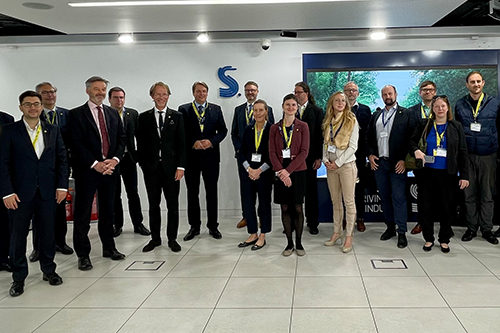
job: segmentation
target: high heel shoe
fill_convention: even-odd
[[[352,245],[348,247],[343,246],[345,247],[342,248],[342,252],[344,253],[348,253],[352,251]]]
[[[324,244],[326,246],[334,246],[337,241],[337,240],[341,239],[342,242],[343,235],[342,234],[338,234],[338,236],[337,236],[332,240],[325,241]]]

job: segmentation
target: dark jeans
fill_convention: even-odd
[[[458,185],[458,180],[456,176],[449,175],[447,170],[441,170],[426,167],[420,171],[419,176],[422,180],[419,184],[419,188],[418,197],[421,198],[423,211],[423,219],[419,221],[422,227],[423,236],[426,242],[434,242],[434,221],[440,221],[440,228],[438,238],[438,243],[449,243],[451,236],[451,226],[453,219],[456,206],[453,195]]]
[[[319,223],[319,209],[318,200],[317,177],[317,171],[312,168],[312,162],[306,161],[308,167],[306,171],[306,184],[305,207],[305,213],[307,225],[310,227],[318,227]]]
[[[397,225],[398,229],[398,233],[406,233],[407,229],[407,203],[405,190],[407,177],[406,172],[399,174],[395,173],[394,168],[390,166],[388,160],[381,158],[378,160],[379,168],[375,172],[375,177],[381,200],[382,207],[386,224],[388,228],[393,228]]]
[[[272,218],[271,203],[271,196],[274,174],[272,170],[268,170],[261,174],[259,179],[255,180],[251,180],[248,176],[248,174],[245,170],[246,178],[243,174],[243,179],[241,179],[241,183],[243,196],[243,209],[247,222],[247,230],[249,234],[257,233],[258,229],[257,218],[255,207],[257,196],[259,201],[258,210],[258,215],[261,219],[261,233],[267,233],[271,231]]]
[[[248,178],[248,174],[247,172],[239,161],[237,159],[237,166],[240,188],[240,198],[242,210],[242,217],[246,219],[245,215],[243,205],[244,207],[244,201],[243,195],[244,197],[243,190],[243,181],[244,177]]]
[[[493,219],[494,207],[493,195],[495,191],[496,173],[496,161],[497,153],[489,155],[483,156],[468,154],[469,162],[469,187],[464,189],[467,221],[466,224],[467,228],[475,232],[480,228],[482,232],[487,232],[492,230],[493,226],[492,219]]]
[[[66,245],[67,224],[66,215],[66,200],[64,200],[59,204],[56,203],[55,218],[54,230],[55,240],[55,244],[61,247]],[[32,236],[33,240],[33,248],[39,250],[39,238],[37,228],[33,225],[33,232]],[[33,217],[34,225],[37,225],[36,220],[40,218],[36,213]]]
[[[129,153],[126,153],[120,163],[120,174],[124,184],[127,195],[129,211],[132,223],[135,227],[143,222],[143,217],[140,199],[138,192],[138,180],[136,163],[131,158]],[[122,192],[121,181],[120,177],[117,177],[115,192],[114,223],[115,228],[118,229],[122,228],[124,223],[123,208],[121,194]]]

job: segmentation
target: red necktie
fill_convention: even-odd
[[[109,141],[108,134],[106,126],[104,119],[104,115],[103,114],[101,106],[97,106],[98,112],[98,118],[101,136],[102,144],[102,151],[104,158],[108,158],[107,157],[109,150]]]

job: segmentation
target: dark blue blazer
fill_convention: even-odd
[[[70,146],[72,157],[71,161],[73,169],[73,173],[75,177],[83,176],[84,177],[97,177],[102,174],[90,168],[95,161],[103,161],[101,137],[97,126],[87,102],[83,105],[69,111],[68,123],[70,131]],[[122,159],[124,152],[126,139],[124,129],[121,121],[118,112],[106,105],[102,105],[108,133],[110,146],[106,159],[111,159],[115,157]]]
[[[356,118],[360,127],[359,133],[358,144],[358,148],[355,154],[357,161],[363,164],[366,162],[367,152],[367,142],[366,142],[369,123],[372,115],[370,108],[366,105],[358,103],[358,106],[352,108],[352,112],[356,115]]]
[[[126,137],[126,146],[127,152],[124,154],[129,154],[129,155],[135,163],[138,161],[138,157],[135,140],[136,139],[138,123],[139,114],[137,110],[129,108],[124,107],[122,116],[123,120],[123,124]]]
[[[237,158],[240,150],[242,146],[242,142],[245,129],[247,127],[246,118],[246,113],[247,101],[245,103],[236,107],[232,123],[231,137],[235,151],[235,157]],[[275,123],[272,107],[268,106],[268,121],[271,125]],[[253,119],[248,125],[253,125],[254,121]]]
[[[58,126],[60,130],[61,134],[66,145],[67,145],[68,141],[67,142],[69,132],[68,123],[68,116],[69,110],[67,109],[56,106],[56,122],[53,124]],[[45,122],[49,122],[46,118],[45,111],[42,111],[41,116],[40,114],[40,119]]]
[[[20,120],[4,127],[3,133],[0,139],[0,151],[2,152],[0,158],[0,196],[3,197],[13,193],[16,193],[21,201],[29,201],[33,199],[36,193],[38,187],[43,200],[55,200],[56,188],[68,188],[68,171],[66,151],[63,140],[58,127],[41,121],[43,139],[45,148],[39,160],[38,159],[23,120]]]
[[[14,117],[9,114],[8,114],[4,112],[0,111],[0,136],[2,132],[2,127],[6,125],[14,122]]]
[[[239,162],[241,166],[246,160],[252,169],[256,169],[265,163],[269,164],[269,169],[265,172],[272,172],[272,165],[269,154],[269,136],[270,130],[272,123],[268,121],[264,130],[262,134],[262,138],[257,153],[261,154],[261,162],[251,162],[252,154],[256,153],[255,136],[255,130],[254,125],[250,125],[245,128],[240,152],[237,157]]]
[[[185,127],[186,145],[188,164],[191,162],[199,162],[199,158],[203,159],[202,163],[220,162],[220,143],[226,136],[228,131],[226,126],[220,106],[215,104],[209,103],[205,112],[204,131],[201,132],[197,116],[192,106],[192,102],[179,106],[179,112],[182,113]],[[207,139],[213,144],[212,148],[205,150],[196,150],[193,148],[195,141]]]
[[[323,136],[322,125],[324,117],[324,113],[321,108],[309,102],[303,113],[301,120],[307,124],[309,129],[310,138],[309,139],[310,146],[309,147],[309,153],[306,159],[307,167],[312,169],[312,163],[318,159],[322,159],[323,151]]]

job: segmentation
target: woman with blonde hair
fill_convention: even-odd
[[[346,236],[342,250],[345,254],[352,250],[352,240],[354,225],[356,217],[356,210],[354,198],[356,180],[357,176],[356,158],[355,153],[357,149],[359,133],[359,127],[355,116],[351,111],[345,95],[340,91],[331,95],[327,103],[326,114],[323,123],[323,134],[324,140],[323,161],[327,169],[327,180],[333,206],[334,232],[330,240],[325,242],[325,246],[334,246],[338,239],[342,239],[342,223],[344,215],[344,204],[346,209]]]

